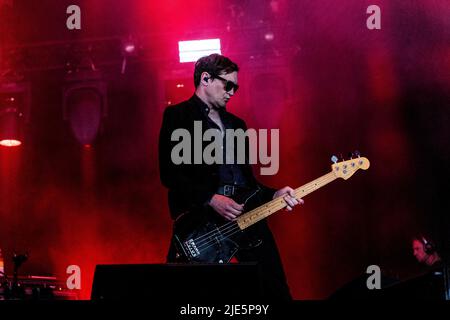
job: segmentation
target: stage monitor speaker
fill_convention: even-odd
[[[91,300],[131,300],[162,301],[212,301],[251,301],[263,298],[263,290],[260,278],[260,270],[257,264],[250,263],[240,264],[140,264],[118,265],[97,265],[95,270],[91,296]]]

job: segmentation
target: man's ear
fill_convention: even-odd
[[[205,85],[209,84],[208,83],[208,79],[209,80],[211,79],[210,75],[207,72],[203,72],[201,75],[201,82]]]

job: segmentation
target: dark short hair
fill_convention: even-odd
[[[235,71],[239,71],[238,65],[232,61],[227,57],[215,53],[201,58],[197,61],[195,65],[194,76],[194,84],[196,89],[200,83],[200,78],[202,73],[205,72],[209,73],[213,77],[218,75],[231,73]]]

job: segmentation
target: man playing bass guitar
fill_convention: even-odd
[[[177,143],[173,137],[174,130],[181,129],[195,137],[196,123],[201,125],[202,130],[215,129],[221,133],[225,144],[225,130],[230,129],[238,129],[247,130],[245,122],[231,113],[226,108],[227,103],[238,89],[238,66],[228,58],[218,54],[201,57],[195,64],[194,76],[195,92],[191,98],[181,103],[165,109],[159,140],[159,154],[160,176],[163,185],[168,188],[169,207],[171,216],[174,221],[174,232],[167,257],[167,262],[212,262],[227,263],[232,256],[240,262],[258,262],[265,291],[272,299],[290,300],[291,296],[276,243],[266,221],[262,220],[238,235],[233,241],[220,243],[220,237],[234,234],[232,223],[251,206],[255,207],[282,196],[286,203],[286,209],[290,211],[297,205],[303,203],[302,199],[296,198],[293,189],[287,186],[278,190],[267,187],[256,181],[249,162],[243,164],[225,162],[221,164],[192,163],[174,163],[173,150]],[[177,231],[194,230],[201,220],[216,223],[213,228],[197,236],[198,242],[181,244]],[[192,155],[199,150],[193,147],[189,151]],[[213,229],[217,229],[221,236],[217,237]]]

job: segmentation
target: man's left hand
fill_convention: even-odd
[[[287,186],[275,192],[273,199],[283,196],[283,198],[285,201],[287,205],[286,210],[291,211],[292,211],[294,206],[305,203],[304,202],[304,200],[296,198],[294,191],[291,187]]]

